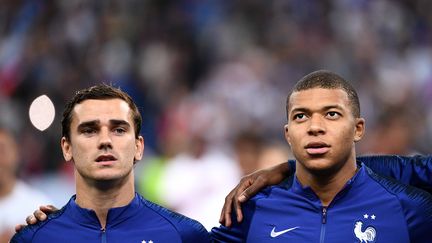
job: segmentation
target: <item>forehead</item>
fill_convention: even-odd
[[[290,97],[289,102],[289,112],[295,109],[320,109],[324,107],[333,106],[339,106],[346,109],[350,110],[350,102],[347,93],[342,89],[333,89],[315,88],[293,92]]]
[[[78,124],[82,122],[95,120],[106,121],[113,119],[122,120],[132,122],[131,111],[130,107],[124,100],[120,99],[110,99],[104,100],[88,99],[76,105],[75,106],[72,113],[72,123],[76,122]]]

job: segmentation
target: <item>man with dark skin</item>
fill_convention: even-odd
[[[279,185],[267,188],[245,203],[242,222],[233,224],[231,228],[221,227],[212,229],[212,239],[217,242],[294,242],[374,242],[378,239],[388,242],[431,242],[428,232],[432,225],[432,196],[424,191],[407,186],[376,174],[360,161],[357,161],[354,144],[360,140],[364,133],[365,121],[360,116],[360,107],[357,94],[348,82],[336,74],[326,71],[318,71],[306,75],[297,83],[287,99],[287,123],[285,127],[285,136],[296,159],[296,173]]]

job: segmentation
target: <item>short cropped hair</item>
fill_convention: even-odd
[[[292,90],[289,94],[286,101],[286,111],[288,117],[289,107],[289,103],[291,95],[295,92],[307,90],[314,88],[333,89],[342,89],[347,93],[353,116],[356,118],[360,118],[360,104],[359,99],[357,93],[351,84],[343,78],[335,73],[325,70],[320,70],[311,73],[305,76],[298,81]]]
[[[129,106],[132,112],[132,119],[134,123],[135,133],[135,137],[138,138],[140,134],[142,119],[142,117],[136,105],[128,94],[124,92],[119,89],[106,84],[101,84],[77,91],[74,97],[66,104],[61,123],[62,123],[62,137],[64,137],[70,141],[70,128],[72,120],[72,112],[75,106],[81,103],[86,100],[93,99],[99,100],[120,99],[125,101]]]

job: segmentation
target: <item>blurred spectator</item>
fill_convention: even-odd
[[[290,159],[294,159],[294,158],[287,144],[284,144],[280,142],[273,142],[275,143],[270,143],[266,144],[262,150],[258,160],[258,165],[257,170],[260,169],[264,169],[281,163],[278,161],[287,161]]]
[[[233,148],[235,157],[243,175],[249,174],[253,172],[259,168],[259,162],[260,156],[263,150],[264,144],[264,139],[255,132],[247,130],[238,134],[234,141]]]
[[[36,190],[17,178],[17,171],[19,164],[19,148],[12,134],[7,130],[0,127],[0,208],[0,242],[8,242],[10,238],[13,234],[15,225],[24,223],[26,217],[41,205],[46,205],[51,203],[49,199]]]
[[[56,127],[49,128],[41,139],[25,118],[28,105],[34,97],[46,93],[53,99],[57,109],[61,109],[70,92],[103,81],[116,84],[132,95],[147,118],[143,125],[147,151],[162,153],[163,136],[159,134],[163,115],[171,106],[173,96],[195,97],[197,105],[204,100],[227,114],[224,118],[228,129],[217,134],[222,141],[236,137],[231,132],[252,125],[258,130],[266,130],[267,136],[281,141],[279,130],[285,119],[280,115],[283,108],[285,93],[299,77],[313,70],[326,68],[342,74],[354,83],[363,99],[363,113],[369,121],[368,127],[374,127],[375,116],[386,103],[393,105],[412,98],[415,107],[425,107],[430,103],[432,82],[432,21],[428,14],[432,4],[422,0],[406,1],[399,0],[361,1],[348,0],[302,1],[173,1],[24,1],[3,1],[0,13],[0,101],[14,107],[15,118],[14,126],[21,126],[28,137],[45,140],[37,146],[31,143],[37,152],[34,156],[23,155],[23,174],[39,176],[59,169],[60,151],[50,149],[57,141]],[[428,131],[429,136],[420,135],[414,138],[414,150],[425,153],[431,152],[432,124],[428,122],[420,129]],[[424,117],[432,117],[430,108]],[[0,110],[2,119],[8,116]]]
[[[179,154],[168,162],[162,181],[163,183],[161,193],[164,201],[166,205],[180,213],[197,220],[203,224],[208,230],[217,225],[224,200],[230,189],[234,187],[239,180],[241,174],[236,166],[235,161],[222,151],[216,148],[210,148],[206,147],[200,154],[186,153]],[[202,140],[196,137],[195,146],[205,146]]]
[[[382,113],[378,118],[380,122],[372,128],[372,131],[366,137],[366,141],[362,143],[363,150],[371,154],[386,154],[409,155],[417,153],[414,149],[415,147],[415,139],[421,131],[419,128],[423,127],[424,119],[412,104],[408,102],[403,105],[394,106],[390,106],[384,109]]]
[[[229,144],[222,146],[218,142],[217,136],[215,132],[219,129],[224,130],[220,122],[223,118],[221,114],[212,109],[210,111],[215,113],[209,113],[207,109],[212,107],[204,104],[197,106],[192,101],[188,100],[177,106],[177,119],[170,122],[170,126],[179,128],[179,124],[184,124],[183,128],[187,135],[181,140],[177,140],[178,146],[184,149],[167,160],[165,170],[162,175],[161,180],[161,192],[162,200],[169,207],[187,216],[195,219],[202,223],[208,230],[217,225],[225,196],[233,186],[237,183],[240,178],[241,174],[240,170],[236,163],[234,158],[230,155]],[[182,132],[181,130],[169,129],[173,133]],[[209,114],[206,116],[202,116],[203,113]]]

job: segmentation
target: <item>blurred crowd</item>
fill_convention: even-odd
[[[148,198],[199,220],[207,227],[216,224],[224,196],[243,174],[287,160],[291,155],[283,137],[283,126],[286,121],[285,99],[293,84],[305,74],[318,69],[330,69],[351,81],[360,95],[363,116],[367,119],[367,135],[358,145],[359,154],[384,153],[397,154],[432,153],[432,85],[432,2],[424,0],[188,0],[124,0],[112,1],[60,0],[0,0],[0,125],[13,133],[19,144],[19,177],[43,191],[61,206],[70,195],[58,195],[72,192],[72,166],[64,162],[59,146],[61,113],[65,103],[76,90],[101,82],[112,84],[129,93],[137,103],[143,115],[143,135],[145,139],[145,159],[139,163],[136,172],[138,189]],[[43,93],[53,100],[57,112],[53,125],[44,132],[36,130],[27,118],[31,101]]]

